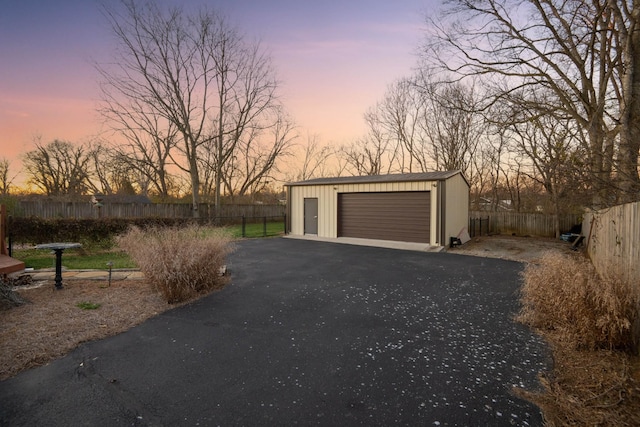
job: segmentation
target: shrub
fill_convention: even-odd
[[[46,243],[54,241],[67,241],[80,242],[86,247],[109,248],[115,236],[126,232],[130,226],[137,226],[145,229],[154,227],[177,226],[182,226],[194,223],[208,221],[204,219],[197,220],[190,218],[111,218],[89,219],[60,218],[48,219],[35,217],[21,218],[23,217],[12,218],[9,228],[13,241],[17,243],[31,244]]]
[[[589,260],[575,256],[548,253],[541,258],[539,264],[529,264],[523,272],[524,284],[522,290],[522,309],[519,315],[519,320],[535,328],[555,330],[566,341],[577,348],[585,348],[589,349],[606,348],[637,351],[638,339],[637,325],[640,321],[640,290],[629,283],[614,277],[602,278],[598,276]]]
[[[127,233],[118,238],[119,246],[129,254],[152,284],[163,296],[168,303],[176,303],[223,286],[226,282],[225,277],[220,275],[220,270],[224,266],[226,257],[232,250],[231,238],[223,230],[190,225],[183,228],[171,227],[164,228],[152,227],[143,230],[137,227],[131,227]]]

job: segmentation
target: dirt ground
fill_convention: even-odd
[[[171,308],[147,282],[140,280],[113,281],[108,288],[105,280],[65,280],[63,290],[57,291],[52,281],[36,283],[19,290],[18,294],[29,303],[24,305],[0,311],[0,380],[4,380],[26,369],[45,364],[68,353],[83,342],[100,339],[123,332],[151,317]],[[77,306],[82,303],[101,304],[97,309],[83,309]]]
[[[449,253],[469,255],[493,258],[497,258],[525,262],[534,262],[538,259],[545,253],[549,251],[554,251],[562,253],[572,252],[570,243],[558,239],[533,237],[522,237],[496,235],[492,236],[484,236],[472,238],[470,241],[461,246],[446,249]]]
[[[55,291],[52,281],[41,286],[17,291],[29,304],[0,311],[0,382],[24,370],[47,363],[66,354],[83,342],[100,339],[123,332],[151,317],[176,306],[166,304],[145,280],[126,280],[114,282],[108,288],[105,281],[71,280],[65,282],[65,291]],[[602,426],[640,425],[640,363],[638,358],[612,351],[587,352],[564,348],[561,342],[555,342],[553,337],[544,334],[553,350],[554,368],[553,372],[541,373],[541,381],[545,389],[543,394],[524,393],[524,397],[542,407],[547,426],[597,425]],[[473,239],[461,247],[447,249],[449,253],[497,258],[534,263],[546,251],[571,252],[571,244],[555,239],[503,236],[484,236]],[[97,309],[83,309],[77,306],[81,303],[101,304]]]

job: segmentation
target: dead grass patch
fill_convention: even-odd
[[[146,281],[118,281],[105,288],[105,281],[92,281],[66,280],[64,290],[56,291],[51,283],[37,288],[18,290],[19,295],[29,301],[27,304],[0,311],[0,380],[3,380],[23,370],[44,364],[63,356],[83,342],[100,339],[123,332],[151,317],[176,306],[169,305]],[[81,309],[76,305],[88,301],[95,304],[101,304],[98,308],[90,310]]]

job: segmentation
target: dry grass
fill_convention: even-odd
[[[134,227],[118,239],[119,244],[134,260],[145,275],[169,303],[181,302],[194,297],[199,294],[221,287],[226,283],[226,278],[219,273],[225,263],[226,257],[232,250],[231,236],[221,229],[203,228],[195,225],[182,228],[154,228],[143,230]]]
[[[619,351],[609,350],[576,350],[557,340],[552,333],[544,333],[545,337],[553,347],[554,368],[552,372],[539,376],[544,389],[544,393],[531,393],[520,389],[514,390],[517,394],[539,406],[543,413],[546,427],[573,426],[598,426],[607,427],[640,426],[640,362],[638,358]]]
[[[618,278],[599,278],[589,261],[576,254],[574,256],[550,253],[543,256],[537,264],[529,264],[524,271],[524,284],[522,290],[523,308],[518,320],[536,328],[546,330],[552,329],[562,336],[562,341],[571,344],[580,349],[596,349],[605,348],[629,351],[637,348],[638,340],[636,326],[640,317],[640,293],[638,288]]]
[[[147,319],[172,307],[145,281],[123,281],[113,282],[109,288],[104,281],[88,281],[66,280],[64,290],[56,291],[52,282],[40,287],[18,291],[21,297],[30,302],[24,305],[0,311],[0,349],[0,380],[10,377],[23,370],[44,364],[63,356],[83,342],[100,339],[125,331]],[[98,309],[84,310],[76,305],[82,302],[88,302],[101,305]]]
[[[618,280],[599,278],[588,261],[577,255],[571,256],[554,253],[543,256],[537,264],[529,264],[525,270],[522,301],[523,307],[519,320],[537,329],[548,341],[553,348],[554,371],[541,377],[545,393],[518,393],[542,407],[547,426],[640,426],[640,358],[633,354],[637,347],[637,326],[640,313],[640,299],[637,288]]]

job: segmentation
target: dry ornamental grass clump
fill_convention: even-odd
[[[554,366],[552,371],[541,375],[541,382],[545,389],[545,393],[520,391],[519,394],[537,404],[543,410],[546,426],[596,425],[605,427],[633,426],[640,425],[640,358],[632,354],[638,350],[638,328],[640,304],[639,290],[630,283],[610,278],[599,278],[589,261],[576,254],[572,256],[549,253],[541,258],[538,264],[529,264],[523,273],[522,310],[518,319],[541,332],[550,343],[553,350]]]
[[[134,227],[118,239],[119,245],[132,257],[146,277],[164,297],[168,303],[180,302],[223,286],[227,279],[220,274],[221,269],[225,264],[226,257],[232,250],[232,239],[224,230],[194,226],[181,228],[150,228],[144,230]]]
[[[628,350],[637,350],[638,334],[637,326],[640,319],[640,290],[632,284],[616,278],[603,278],[599,277],[588,260],[577,255],[573,256],[554,253],[544,255],[538,264],[529,264],[523,273],[524,283],[522,290],[522,298],[523,308],[518,320],[533,327],[547,330],[551,329],[562,335],[563,339],[577,348],[594,349],[602,348]]]

